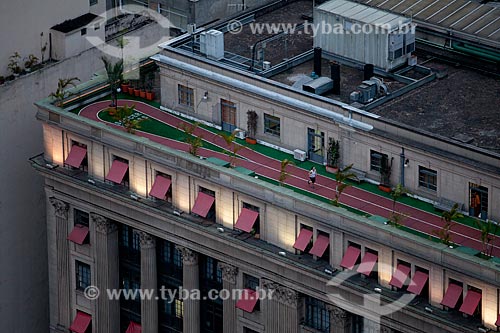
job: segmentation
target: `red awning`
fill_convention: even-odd
[[[408,291],[417,295],[419,296],[427,282],[428,278],[428,274],[420,271],[416,271],[411,282],[407,289],[407,291]]]
[[[299,234],[293,246],[295,248],[301,251],[304,251],[309,243],[313,235],[313,231],[306,229],[301,229]]]
[[[126,333],[140,333],[142,332],[142,328],[140,324],[134,323],[136,322],[131,321],[126,331]]]
[[[369,276],[373,270],[374,267],[378,259],[378,255],[369,252],[365,252],[365,254],[362,259],[360,264],[358,267],[357,272],[358,272],[367,276]]]
[[[361,253],[360,249],[349,245],[340,264],[341,266],[350,270],[352,270],[354,267]]]
[[[448,288],[445,294],[441,303],[441,304],[450,308],[454,308],[456,305],[462,293],[463,289],[462,287],[455,284],[449,284]]]
[[[79,168],[87,153],[87,149],[83,147],[77,145],[73,145],[64,163],[73,167],[78,168]]]
[[[167,178],[160,175],[157,175],[155,179],[154,183],[149,194],[153,197],[164,200],[171,185],[171,180]]]
[[[89,315],[85,313],[78,311],[77,312],[76,317],[69,328],[72,332],[81,333],[85,333],[87,329],[90,324],[92,317]]]
[[[475,311],[478,306],[482,296],[482,294],[478,292],[472,290],[468,290],[462,305],[461,306],[459,310],[459,311],[464,313],[468,315],[473,315]]]
[[[402,288],[406,281],[411,270],[411,268],[407,266],[402,264],[398,264],[396,270],[393,275],[389,283],[389,284],[398,288]]]
[[[113,182],[119,184],[122,182],[125,175],[128,169],[128,164],[118,160],[114,160],[109,171],[107,177],[106,175],[106,180],[112,181]]]
[[[89,232],[89,231],[88,227],[78,224],[76,224],[73,229],[69,235],[67,239],[75,243],[82,245]]]
[[[308,252],[311,254],[315,255],[319,257],[323,256],[323,255],[329,244],[329,237],[321,234],[319,236],[318,234],[316,241],[313,245],[312,249]]]
[[[215,198],[209,195],[202,192],[199,192],[198,196],[192,209],[192,212],[202,217],[206,217],[212,206],[215,200]]]
[[[497,320],[495,324],[496,326],[500,326],[500,313],[497,318]]]
[[[255,211],[246,208],[242,208],[241,212],[236,223],[235,228],[246,232],[250,232],[259,215],[259,213]]]
[[[237,301],[236,306],[236,307],[245,311],[251,313],[253,312],[258,300],[258,295],[256,291],[249,289],[244,289],[242,295],[242,297]]]

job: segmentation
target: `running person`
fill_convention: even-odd
[[[314,189],[314,185],[316,181],[316,174],[317,174],[315,166],[314,168],[313,166],[309,172],[309,177],[308,184],[310,184],[312,183]]]

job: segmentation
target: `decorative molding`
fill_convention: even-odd
[[[96,226],[96,232],[98,232],[106,235],[111,233],[117,230],[117,225],[114,223],[110,221],[105,217],[98,214],[92,213],[90,213],[90,217],[93,222]]]
[[[198,263],[198,254],[192,250],[186,247],[175,245],[176,249],[180,251],[183,260],[183,264],[186,265],[197,265]]]
[[[156,245],[155,237],[145,232],[133,230],[139,234],[140,238],[140,243],[141,249],[145,249],[154,248]]]
[[[331,324],[335,327],[340,327],[344,328],[349,326],[350,322],[349,320],[349,316],[348,312],[336,306],[328,304],[327,307],[330,313]]]
[[[55,211],[55,215],[64,219],[68,219],[69,204],[66,203],[54,197],[50,197],[49,200],[51,204],[54,207]]]
[[[234,266],[222,262],[218,262],[218,267],[222,272],[222,279],[232,284],[236,284],[236,277],[238,273],[238,268]]]
[[[291,307],[296,308],[299,306],[299,293],[296,291],[287,287],[281,285],[272,281],[263,279],[262,284],[263,289],[273,292],[271,298],[281,303]]]

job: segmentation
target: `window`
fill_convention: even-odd
[[[317,330],[321,332],[329,332],[330,326],[330,315],[325,303],[312,297],[307,296],[305,301],[306,311],[305,325],[309,327]]]
[[[420,166],[419,167],[419,186],[425,188],[435,191],[437,190],[437,171],[433,170]]]
[[[98,2],[98,0],[89,0],[89,5],[92,6],[97,4]]]
[[[83,28],[82,30],[81,28],[81,36],[85,36],[87,33],[87,28]]]
[[[260,211],[259,207],[243,202],[242,205],[242,207],[258,213],[259,213],[253,225],[251,232],[254,236],[256,238],[260,238]]]
[[[135,232],[133,228],[125,225],[121,225],[119,232],[120,256],[124,261],[138,263],[140,262],[140,237],[139,233]]]
[[[216,205],[215,201],[214,201],[205,217],[207,220],[215,222],[216,218]],[[199,192],[206,194],[214,198],[215,198],[215,191],[213,191],[211,190],[200,186],[199,188]]]
[[[193,89],[179,84],[178,87],[178,104],[192,108],[194,107],[194,96]]]
[[[95,31],[100,29],[100,24],[98,23],[94,25],[94,29]]]
[[[171,242],[164,240],[159,240],[157,248],[159,252],[159,260],[158,269],[160,273],[176,279],[182,281],[183,263],[181,254],[179,250],[175,248],[175,245]]]
[[[91,275],[90,266],[86,264],[79,261],[76,261],[76,289],[82,291],[86,289],[91,283]]]
[[[84,226],[89,227],[89,213],[76,209],[74,209],[74,225],[78,225],[77,224]]]
[[[264,114],[264,132],[278,137],[280,136],[280,118],[266,114]]]
[[[385,169],[388,165],[387,166],[388,160],[388,155],[379,153],[375,151],[371,150],[370,153],[370,170],[375,170],[373,171],[381,172],[384,167]]]
[[[245,274],[243,275],[244,281],[244,288],[246,289],[250,289],[256,291],[258,291],[258,288],[260,284],[259,282],[259,278],[249,275]],[[259,311],[260,309],[260,303],[258,300],[254,308],[254,311]]]

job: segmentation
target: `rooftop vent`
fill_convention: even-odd
[[[208,31],[200,33],[200,52],[205,55],[210,59],[220,60],[224,58],[224,34],[220,31],[212,29]]]

